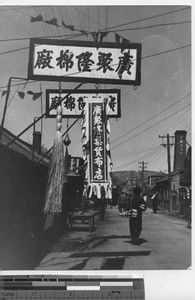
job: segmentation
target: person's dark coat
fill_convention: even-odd
[[[129,206],[128,209],[130,212],[129,224],[130,232],[133,244],[137,239],[138,239],[141,233],[142,229],[142,212],[146,210],[146,204],[143,198],[138,194],[136,194],[134,190],[134,195],[132,197],[129,202]]]

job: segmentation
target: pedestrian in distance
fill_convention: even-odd
[[[129,215],[129,227],[131,236],[132,244],[138,244],[140,235],[142,230],[142,212],[146,210],[146,203],[142,197],[140,195],[142,190],[141,189],[139,186],[136,186],[133,190],[133,195],[129,202],[129,204],[127,208],[129,212],[125,212]]]
[[[106,202],[105,191],[103,187],[101,187],[101,197],[102,198],[98,199],[99,204],[100,216],[100,221],[103,221],[105,218],[105,214]]]
[[[121,215],[122,217],[123,215],[126,211],[126,209],[128,202],[128,196],[125,191],[126,190],[122,190],[122,191],[118,198],[118,208]]]
[[[157,214],[158,206],[158,198],[156,190],[154,194],[151,198],[152,202],[153,213]]]

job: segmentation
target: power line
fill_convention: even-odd
[[[155,27],[166,26],[176,25],[183,24],[191,23],[191,21],[186,21],[182,22],[170,23],[159,24],[148,26],[142,27],[138,27],[126,29],[124,29],[113,31],[109,31],[112,32],[131,31],[134,30],[147,29]],[[77,35],[77,34],[69,34],[65,35],[57,35],[47,36],[35,37],[38,38],[57,38],[62,37],[60,38],[69,37],[73,37]],[[0,40],[0,42],[20,41],[24,40],[28,40],[30,38],[28,37],[23,37],[21,38],[3,39]]]
[[[132,24],[134,23],[148,20],[162,16],[170,14],[181,11],[191,8],[189,7],[184,7],[186,8],[176,10],[169,12],[165,13],[161,13],[161,14],[145,18],[144,18],[137,20],[129,22],[114,26],[107,28],[103,29],[106,30],[112,29],[116,27],[120,27],[126,25]]]
[[[139,135],[143,133],[149,129],[164,121],[177,113],[181,111],[187,107],[191,105],[191,103],[187,105],[181,109],[165,118],[149,127],[145,129],[139,133],[133,136],[117,145],[116,145],[112,148],[110,149],[112,150],[117,147],[120,146],[125,143],[131,139],[133,139],[133,138],[138,136]]]
[[[124,29],[120,31],[128,30],[135,30],[140,29],[149,28],[157,26],[161,26],[165,25],[165,26],[169,25],[173,25],[180,24],[188,23],[191,21],[188,21],[184,22],[173,23],[165,24],[158,24],[147,27],[134,28],[130,29]],[[160,16],[172,13],[180,11],[187,9],[189,9],[189,7],[188,7],[186,8],[185,8],[178,10],[162,14],[139,20],[133,21],[134,22],[125,23],[125,25],[128,24],[132,24],[133,23],[142,21],[150,18],[154,18]],[[14,51],[18,51],[23,50],[28,48],[21,48],[19,49],[11,50],[11,52],[4,52],[0,53],[0,54],[4,54],[13,52]],[[23,40],[27,38],[20,38],[18,39],[14,39],[0,40],[1,41],[8,41]],[[77,35],[69,35],[72,37],[70,38],[75,37],[81,36],[84,34],[79,34]],[[56,37],[63,37],[67,35],[63,35],[61,36],[55,36]],[[118,27],[123,26],[124,24],[120,24],[122,25],[118,25]],[[182,48],[178,48],[177,50],[181,49]],[[154,55],[159,55],[158,53]],[[38,37],[41,38],[45,38],[43,37]],[[168,52],[164,52],[162,53],[166,53]],[[53,34],[52,37],[54,37],[54,36]],[[78,8],[77,10],[79,11]],[[100,25],[102,26],[101,23]],[[113,26],[116,27],[117,27],[117,26]],[[105,30],[107,29],[102,29]],[[171,51],[173,50],[168,50]],[[151,56],[146,56],[149,57]],[[119,31],[121,30],[117,30]],[[186,47],[185,45],[184,47]]]
[[[160,151],[159,150],[157,154],[156,157],[147,159],[149,160],[149,164],[151,165],[155,163],[156,163],[157,159],[158,161],[160,157],[162,160],[162,156],[164,153],[164,149],[163,148],[159,149],[160,150]]]
[[[129,151],[125,150],[125,152],[121,151],[117,153],[114,154],[114,156],[115,158],[122,155],[123,158],[125,155],[128,155],[129,157],[130,153],[133,157],[134,154],[138,154],[139,153],[152,151],[152,150],[160,148],[159,145],[154,148],[154,147],[145,148],[137,149],[132,151],[132,150]]]
[[[191,21],[185,21],[181,22],[169,23],[158,24],[147,26],[141,27],[137,27],[125,29],[115,30],[116,31],[111,31],[109,32],[114,32],[129,31],[134,30],[147,29],[156,27],[167,26],[172,26],[176,25],[185,24],[191,23]]]
[[[181,129],[182,126],[181,125],[182,123],[186,118],[187,113],[191,110],[190,109],[189,107],[185,113],[184,113],[182,117],[178,117],[175,121],[174,119],[174,122],[165,129],[164,132],[169,132],[169,131],[174,129],[172,128],[178,128],[178,124],[179,125]]]
[[[0,53],[0,55],[11,53],[23,50],[28,49],[30,48],[28,47],[22,47],[22,48],[11,50],[3,52]]]
[[[183,48],[191,47],[191,44],[187,44],[189,45],[186,45],[173,49],[168,50],[154,54],[143,57],[142,58],[142,59],[152,57],[163,54],[178,50],[185,49]]]
[[[171,105],[165,109],[161,111],[147,120],[137,126],[124,134],[119,137],[113,141],[112,140],[111,144],[115,142],[129,133],[140,127],[154,118],[161,114],[175,105],[186,98],[192,94],[190,93],[188,94]]]
[[[3,16],[8,19],[13,23],[19,27],[30,35],[33,36],[31,33],[22,26],[7,16],[3,13]]]
[[[122,167],[126,167],[130,165],[137,164],[137,163],[139,160],[143,160],[143,159],[145,156],[146,155],[140,157],[125,163],[115,168],[114,166],[115,171],[116,170]]]
[[[74,7],[72,7],[80,13],[87,17],[89,19],[96,23],[96,24],[101,26],[102,28],[103,26],[103,25],[97,21],[93,18],[92,18],[83,12],[82,11],[82,10],[77,9],[79,8]]]
[[[146,154],[145,154],[140,157],[139,158],[139,159],[136,158],[130,161],[132,162],[129,163],[133,163],[136,162],[136,164],[138,160],[143,160],[145,158]],[[149,153],[150,153],[154,151],[155,150],[156,152],[159,148],[160,150],[161,148],[158,144],[158,149],[157,148],[146,150],[148,151],[143,151]],[[115,154],[113,157],[113,160],[115,160]],[[122,166],[125,165],[124,163]]]
[[[7,148],[16,140],[28,130],[43,118],[46,116],[47,112],[43,113],[40,117],[36,118],[36,120],[29,125],[21,132],[1,149],[0,152],[5,150]],[[69,92],[65,97],[66,98],[75,91],[79,89],[83,84],[84,83],[80,83],[75,89],[74,87],[74,90]],[[62,101],[64,99],[59,100],[58,106]],[[10,86],[11,84],[11,76],[9,80]],[[53,109],[52,105],[49,109],[49,111]],[[2,124],[1,133],[2,135],[3,126]],[[2,122],[3,124],[3,120],[2,118]],[[81,114],[82,116],[82,113]]]
[[[142,59],[155,56],[160,55],[165,53],[174,51],[183,49],[184,48],[189,47],[192,45],[190,44],[176,48],[172,49],[166,51],[153,54],[148,56],[142,57],[140,58]],[[70,76],[75,75],[81,73],[79,72],[75,72],[73,73],[69,73],[68,76]],[[118,64],[110,64],[110,67],[113,67],[117,65]],[[91,68],[91,72],[92,71],[97,69],[97,67],[95,68]],[[137,59],[132,59],[132,61],[134,61]]]
[[[16,10],[16,9],[18,6],[16,8],[12,6],[11,8],[0,9],[0,13],[4,11]],[[21,5],[20,10],[22,9],[35,8],[35,6],[28,6],[24,7],[26,6],[22,6]]]
[[[22,83],[17,84],[19,83],[15,84],[12,84],[12,88],[14,86],[20,86],[22,84],[26,85],[27,83],[27,82],[20,82]],[[40,82],[38,80],[34,80],[32,81],[28,81],[28,83],[29,84],[37,82]],[[0,90],[5,89],[3,88],[7,88],[7,86],[2,86],[1,88],[0,86]]]

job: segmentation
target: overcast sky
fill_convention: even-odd
[[[187,142],[191,145],[191,23],[191,8],[184,3],[177,5],[112,5],[104,6],[98,5],[88,6],[84,5],[64,6],[37,6],[33,5],[25,6],[0,6],[0,13],[0,93],[5,90],[10,77],[18,77],[27,78],[27,74],[29,58],[29,46],[30,38],[37,37],[47,37],[59,39],[63,34],[65,39],[70,35],[76,35],[77,33],[63,27],[59,27],[41,22],[31,22],[31,17],[43,16],[43,20],[50,20],[54,18],[78,29],[92,32],[107,28],[109,32],[104,41],[115,42],[115,33],[133,42],[142,44],[141,74],[141,84],[135,91],[132,86],[100,84],[100,88],[105,89],[117,88],[121,90],[121,118],[117,120],[111,119],[111,152],[114,170],[138,170],[140,161],[147,162],[148,170],[162,171],[167,170],[167,161],[166,150],[161,144],[160,136],[169,133],[172,137],[176,130],[187,130]],[[37,117],[41,115],[41,97],[34,102],[31,95],[26,94],[27,91],[39,92],[41,87],[43,94],[42,100],[43,106],[43,112],[45,112],[45,89],[58,89],[58,82],[49,82],[43,81],[19,86],[12,86],[5,122],[5,128],[17,135]],[[71,141],[68,152],[73,156],[82,156],[81,145],[81,129],[79,120],[69,133]],[[48,148],[52,147],[56,128],[54,119],[44,119],[42,143]],[[32,144],[32,128],[20,138]],[[88,36],[72,37],[71,40],[94,41],[90,33]],[[62,89],[70,89],[75,87],[80,83],[62,82]],[[2,96],[0,104],[0,119],[2,116],[5,96]],[[86,84],[81,88],[90,89],[95,89],[95,84]],[[25,92],[25,98],[21,99],[18,95],[18,91]],[[63,119],[63,133],[66,128],[66,119]],[[12,84],[19,84],[21,80],[12,80]],[[36,130],[40,130],[40,124],[36,124]],[[71,119],[69,125],[75,120]],[[173,159],[173,147],[172,149],[172,161]]]

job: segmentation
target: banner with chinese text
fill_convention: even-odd
[[[103,120],[104,106],[106,104],[102,103],[95,102],[93,103],[89,103],[89,119],[90,141],[90,158],[89,162],[90,166],[90,176],[91,182],[101,183],[103,182],[107,182],[107,166],[106,159],[107,161],[106,152],[106,139],[105,124],[105,120]]]
[[[141,85],[141,44],[137,43],[129,43],[126,49],[121,50],[123,44],[113,43],[102,43],[98,45],[93,42],[78,41],[56,40],[30,39],[30,50],[28,72],[28,78],[37,80],[64,81],[72,81],[92,83],[102,83],[134,85]]]
[[[85,108],[86,104],[92,101],[98,101],[100,102],[107,101],[110,108],[108,115],[109,118],[120,118],[121,114],[120,99],[120,89],[113,89],[111,90],[81,90],[74,93],[74,92],[69,96],[65,98],[65,96],[72,90],[62,90],[60,96],[62,100],[62,116],[68,118],[76,118],[81,117],[81,111]],[[46,117],[51,118],[56,117],[56,108],[50,110],[50,107],[58,104],[59,98],[59,90],[46,90]]]
[[[84,110],[84,117],[81,124],[82,126],[82,131],[83,153],[85,173],[85,178],[84,195],[90,198],[93,194],[97,196],[97,198],[101,198],[101,188],[104,188],[106,198],[111,198],[112,196],[111,163],[112,165],[109,147],[109,141],[110,127],[108,117],[108,113],[110,109],[108,102],[104,101],[103,102],[95,101],[95,102],[91,100],[86,106]]]

